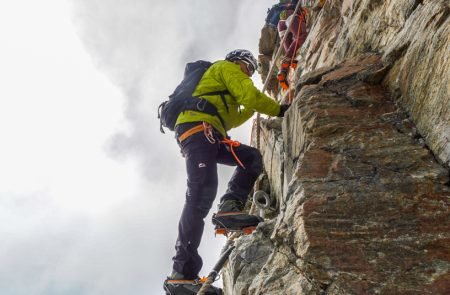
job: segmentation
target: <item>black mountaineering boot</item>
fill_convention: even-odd
[[[203,283],[200,279],[192,280],[176,280],[171,278],[167,278],[164,282],[163,287],[166,295],[193,295],[197,294],[201,287]],[[222,289],[212,286],[206,291],[205,295],[223,295]]]
[[[218,207],[218,213],[241,213],[244,207],[244,205],[242,202],[235,200],[224,200]]]
[[[254,215],[250,215],[242,212],[244,205],[243,203],[235,200],[225,200],[219,206],[219,211],[213,215],[212,220],[216,230],[216,234],[227,234],[230,232],[242,232],[246,234],[253,232],[253,231],[259,223],[263,221],[263,219],[259,217]]]

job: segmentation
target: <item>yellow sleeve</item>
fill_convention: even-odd
[[[245,107],[246,110],[250,110],[262,113],[267,115],[274,116],[278,115],[280,111],[280,104],[257,89],[254,85],[252,80],[244,73],[240,69],[239,65],[232,63],[226,63],[221,73],[221,78],[223,82],[233,98],[235,99],[237,103]],[[248,115],[247,111],[245,114]]]

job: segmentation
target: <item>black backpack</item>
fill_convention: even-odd
[[[180,84],[176,88],[173,93],[169,96],[169,100],[162,102],[158,109],[158,119],[160,119],[160,131],[165,134],[163,126],[173,131],[179,114],[187,110],[192,110],[201,112],[216,116],[219,118],[224,127],[224,122],[214,105],[203,98],[191,96],[197,86],[203,75],[212,64],[211,62],[200,60],[199,61],[188,63],[185,68],[184,77]],[[223,102],[228,112],[228,107],[225,100],[225,95],[230,93],[226,90],[222,91],[210,92],[201,95],[220,95]]]
[[[280,19],[280,13],[284,10],[295,10],[298,1],[293,1],[285,3],[287,2],[279,3],[274,5],[267,11],[267,15],[265,20],[266,24],[270,26],[277,27],[278,23]]]

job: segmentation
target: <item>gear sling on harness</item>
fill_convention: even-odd
[[[180,143],[185,140],[189,137],[200,132],[204,132],[206,137],[211,143],[215,143],[215,139],[211,136],[212,128],[208,123],[203,123],[203,124],[195,126],[194,127],[189,129],[182,134],[180,135],[178,139]],[[221,139],[220,143],[226,144],[229,146],[229,150],[232,154],[238,164],[244,169],[246,168],[237,156],[234,150],[235,146],[236,148],[240,146],[240,142],[226,138],[222,140]]]

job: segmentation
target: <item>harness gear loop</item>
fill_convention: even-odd
[[[238,147],[242,144],[238,141],[234,141],[230,139],[227,138],[223,140],[222,139],[221,143],[228,144],[230,148],[230,150],[235,159],[240,166],[244,169],[245,169],[245,167],[241,161],[239,159],[235,153],[233,148],[236,147]]]
[[[211,144],[215,144],[216,143],[216,139],[213,132],[213,128],[211,124],[204,122],[203,121],[203,125],[199,125],[203,127],[204,134],[206,138]]]

